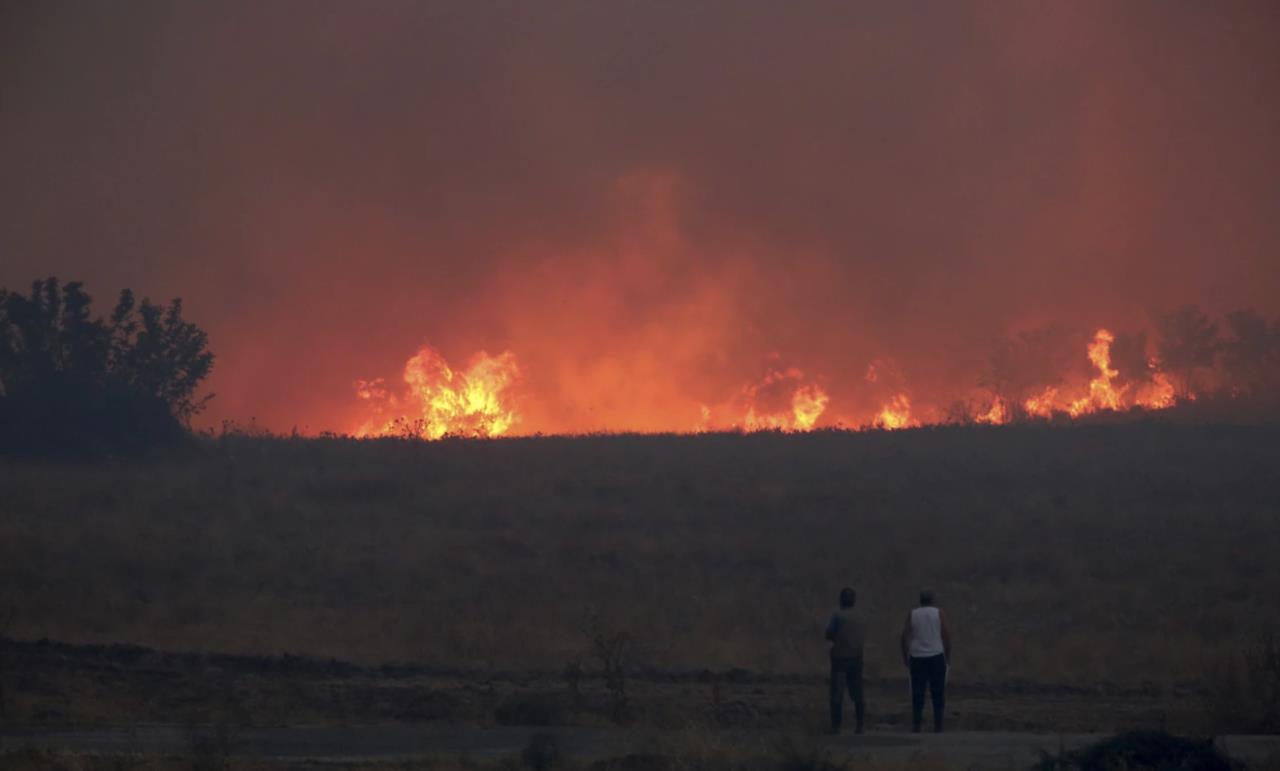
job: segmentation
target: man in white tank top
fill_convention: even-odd
[[[935,606],[933,592],[924,589],[920,595],[920,605],[908,613],[901,639],[901,646],[904,665],[910,668],[913,732],[920,732],[923,719],[924,696],[926,688],[930,691],[933,710],[935,732],[943,732],[946,675],[951,653],[951,640],[945,616],[941,610]]]

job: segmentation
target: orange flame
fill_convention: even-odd
[[[1003,399],[996,397],[988,411],[977,415],[975,419],[977,423],[983,423],[993,425],[1002,425],[1009,421],[1009,416],[1007,407]]]
[[[1058,387],[1050,386],[1040,393],[1025,400],[1023,406],[1028,415],[1047,418],[1056,413],[1065,413],[1073,418],[1102,411],[1120,411],[1136,407],[1151,410],[1167,409],[1175,404],[1174,389],[1166,374],[1159,369],[1156,359],[1148,360],[1148,371],[1137,381],[1117,386],[1117,381],[1123,374],[1112,366],[1111,347],[1115,340],[1114,335],[1106,329],[1099,329],[1087,349],[1088,358],[1097,370],[1097,375],[1091,379],[1085,392],[1073,397],[1066,397]]]
[[[1099,371],[1099,375],[1091,380],[1089,386],[1089,393],[1085,396],[1075,400],[1068,406],[1067,411],[1072,417],[1099,410],[1118,410],[1120,406],[1120,394],[1112,387],[1112,382],[1120,373],[1111,367],[1110,356],[1110,347],[1115,338],[1107,329],[1099,329],[1087,349],[1089,359]]]
[[[1174,406],[1176,400],[1174,386],[1165,373],[1158,370],[1158,363],[1154,359],[1149,363],[1154,372],[1151,381],[1144,395],[1139,398],[1139,405],[1149,409],[1164,409]],[[1192,394],[1188,397],[1194,399],[1196,395]]]
[[[804,376],[800,369],[793,368],[771,371],[760,381],[743,388],[742,399],[746,406],[742,427],[749,431],[770,430],[800,431],[812,429],[826,408],[830,399],[828,394],[816,384],[803,382]],[[788,409],[776,409],[771,411],[760,403],[765,391],[773,391],[790,383],[797,383],[791,394]]]
[[[1046,418],[1051,417],[1055,409],[1054,404],[1058,392],[1057,388],[1050,386],[1038,395],[1026,399],[1023,406],[1025,410],[1029,415]]]
[[[392,394],[381,379],[356,382],[357,398],[369,403],[373,416],[352,432],[356,437],[397,436],[436,439],[451,435],[494,437],[507,434],[518,420],[510,391],[521,373],[515,355],[508,351],[494,358],[483,351],[473,357],[465,371],[453,371],[441,354],[429,346],[425,346],[406,362],[402,376],[407,390],[401,398]]]
[[[829,402],[829,395],[817,386],[811,384],[800,387],[794,392],[792,402],[795,429],[800,430],[808,430],[813,428]]]
[[[917,426],[918,422],[911,420],[911,405],[909,397],[904,393],[899,393],[892,397],[889,403],[883,406],[873,422],[874,426],[882,429],[893,430]]]
[[[395,394],[382,379],[356,382],[356,397],[365,405],[366,419],[352,432],[356,437],[395,436],[434,439],[452,435],[492,437],[510,434],[519,422],[513,390],[522,373],[515,355],[509,351],[495,357],[482,352],[473,357],[464,370],[454,371],[439,352],[426,345],[407,361],[403,372],[404,390]],[[1120,372],[1112,362],[1113,333],[1104,328],[1097,330],[1085,351],[1096,373],[1086,382],[1049,384],[1019,403],[997,395],[986,408],[972,409],[969,419],[980,424],[1004,425],[1025,417],[1082,416],[1104,411],[1119,411],[1137,408],[1156,410],[1173,406],[1176,401],[1174,387],[1155,359],[1149,359],[1140,374]],[[722,402],[701,403],[690,400],[687,407],[700,417],[692,426],[690,412],[681,421],[685,431],[742,430],[812,431],[832,405],[829,393],[798,368],[772,369],[761,378],[742,386],[734,396]],[[893,382],[892,396],[862,426],[891,430],[918,427],[942,412],[925,404],[924,417],[913,415],[913,404],[903,376],[890,362],[873,360],[862,379],[880,389]]]

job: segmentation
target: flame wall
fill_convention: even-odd
[[[157,296],[182,295],[219,355],[208,422],[255,419],[274,430],[351,430],[371,419],[353,384],[381,378],[392,392],[424,343],[460,372],[481,350],[519,360],[519,431],[684,430],[796,412],[796,389],[829,397],[816,424],[900,419],[902,393],[915,417],[974,396],[995,340],[1032,329],[1067,329],[1062,366],[1087,389],[1096,372],[1085,352],[1096,331],[1147,328],[1153,315],[1193,303],[1216,315],[1236,307],[1280,314],[1280,142],[1280,8],[1273,3],[770,3],[432,3],[6,4],[0,12],[0,285],[19,288],[40,274],[84,278],[103,301],[122,285]]]

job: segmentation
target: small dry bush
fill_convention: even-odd
[[[631,718],[631,707],[628,692],[628,669],[634,648],[634,640],[630,633],[606,622],[599,611],[591,610],[587,614],[582,631],[587,640],[590,654],[598,664],[610,699],[610,713],[613,720],[621,725]]]
[[[558,739],[554,735],[539,733],[532,736],[521,754],[522,766],[530,771],[551,771],[563,763],[563,756]]]
[[[777,771],[847,771],[848,762],[836,759],[829,748],[811,739],[806,740],[789,737],[781,742],[777,749]]]
[[[1160,731],[1134,731],[1103,740],[1077,751],[1052,755],[1043,753],[1034,771],[1238,771],[1242,767],[1218,750],[1211,741],[1182,738]]]
[[[188,749],[191,771],[227,771],[230,767],[232,732],[230,725],[224,720],[208,726],[194,725],[188,726]]]
[[[1226,658],[1208,671],[1204,679],[1204,695],[1210,723],[1215,730],[1225,733],[1280,733],[1280,636],[1272,631],[1258,636],[1253,645],[1240,653]]]
[[[511,694],[502,699],[494,709],[494,721],[500,725],[510,725],[542,727],[567,724],[571,714],[566,696],[556,693],[530,692]]]
[[[6,704],[5,681],[8,668],[6,655],[7,651],[5,644],[8,640],[8,633],[17,612],[11,607],[0,606],[0,719],[6,718]]]

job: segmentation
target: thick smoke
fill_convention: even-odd
[[[780,372],[831,394],[824,420],[858,422],[900,390],[939,410],[1001,376],[1025,391],[1035,369],[1064,366],[1050,377],[1089,376],[1083,348],[1100,325],[1119,331],[1117,356],[1140,363],[1133,339],[1174,309],[1196,304],[1217,318],[1238,307],[1280,314],[1280,101],[1280,6],[1270,2],[876,3],[414,3],[273,2],[269,3],[9,3],[0,9],[0,286],[20,287],[39,275],[84,279],[103,302],[124,285],[159,299],[180,294],[219,354],[210,420],[255,418],[272,429],[347,430],[358,417],[353,382],[382,375],[391,382],[423,342],[460,363],[481,349],[520,358],[527,430],[685,429]]]

